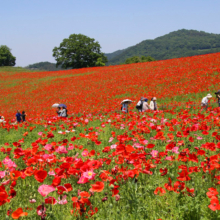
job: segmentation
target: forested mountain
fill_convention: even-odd
[[[111,53],[105,54],[109,61],[107,65],[114,65],[124,63],[126,59],[135,56],[150,56],[158,60],[162,60],[166,59],[184,57],[196,55],[212,53],[216,52],[220,52],[220,34],[212,34],[201,31],[191,30],[182,29],[182,30],[175,31],[163,36],[157,38],[153,40],[147,40],[143,41],[136,45],[123,50],[118,51]]]
[[[39,70],[52,71],[61,70],[61,68],[55,66],[57,65],[55,63],[45,62],[40,62],[38,63],[32,64],[27,66],[26,68],[34,70]]]
[[[106,53],[105,56],[106,56],[108,60],[110,60],[115,57],[119,55],[125,51],[126,49],[122,50],[118,50],[112,53]],[[128,48],[127,47],[127,49],[128,49]]]
[[[220,34],[215,34],[207,33],[202,31],[190,30],[183,29],[181,30],[175,31],[163,36],[157,38],[153,40],[147,40],[143,41],[136,45],[125,49],[116,51],[112,53],[104,54],[108,59],[107,65],[115,65],[125,63],[126,59],[136,56],[142,57],[143,56],[147,57],[150,56],[157,60],[162,60],[174,58],[184,57],[196,55],[220,52]],[[56,64],[48,62],[41,62],[30,65],[26,68],[34,70],[39,70],[52,71],[61,70],[61,67],[56,68]]]

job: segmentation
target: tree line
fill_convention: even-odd
[[[75,69],[80,68],[100,66],[104,66],[108,61],[107,57],[101,51],[101,47],[98,41],[95,41],[95,39],[81,34],[73,34],[66,38],[62,41],[59,46],[53,49],[53,56],[56,61],[56,67],[60,69]],[[15,66],[16,62],[16,57],[12,55],[10,48],[3,44],[0,48],[0,66]],[[143,57],[132,57],[126,60],[126,64],[134,63],[143,62],[153,61],[151,57],[147,57],[141,56]],[[31,68],[35,68],[35,66],[30,64]],[[48,63],[47,64],[48,67]]]

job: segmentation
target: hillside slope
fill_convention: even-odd
[[[163,36],[157,38],[153,40],[146,40],[136,45],[123,50],[119,54],[115,52],[111,54],[108,54],[109,60],[108,65],[114,65],[124,63],[127,58],[134,56],[151,56],[158,60],[163,60],[167,59],[184,57],[211,53],[220,52],[220,34],[212,34],[200,31],[182,29],[182,30],[175,31]]]
[[[54,114],[54,109],[50,108],[53,103],[64,103],[68,105],[69,113],[95,112],[120,110],[120,102],[127,97],[135,101],[130,108],[135,108],[136,103],[142,95],[149,98],[157,96],[159,105],[165,103],[180,104],[180,102],[185,103],[190,100],[193,101],[200,101],[201,97],[209,92],[214,95],[214,91],[219,90],[220,74],[220,53],[212,54],[162,61],[105,67],[99,67],[70,70],[66,70],[46,72],[23,72],[11,74],[7,72],[0,72],[0,114],[11,117],[13,116],[17,109],[26,110],[29,117],[39,115],[44,116]]]

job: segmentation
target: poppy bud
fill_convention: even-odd
[[[114,185],[112,183],[110,186],[110,189],[113,189],[114,187]]]
[[[118,201],[119,201],[120,197],[120,195],[118,194],[116,195],[115,196],[115,200]]]
[[[106,197],[103,198],[102,201],[103,202],[107,201],[108,199],[107,195]]]

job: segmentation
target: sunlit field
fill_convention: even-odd
[[[102,220],[123,219],[182,220],[213,220],[220,219],[220,206],[219,202],[220,182],[220,167],[219,163],[220,155],[220,110],[216,102],[214,92],[220,89],[220,53],[214,54],[147,63],[51,72],[18,72],[5,70],[0,72],[0,115],[4,115],[6,122],[0,124],[0,219],[58,219],[98,219]],[[141,96],[149,98],[156,96],[158,101],[159,110],[138,113],[135,106]],[[51,105],[58,102],[67,104],[69,117],[65,119],[59,119]],[[27,111],[27,122],[19,124],[14,124],[16,109]],[[133,100],[128,114],[120,113],[120,102],[126,98]],[[201,98],[211,92],[213,97],[207,110],[202,110],[200,104]]]

